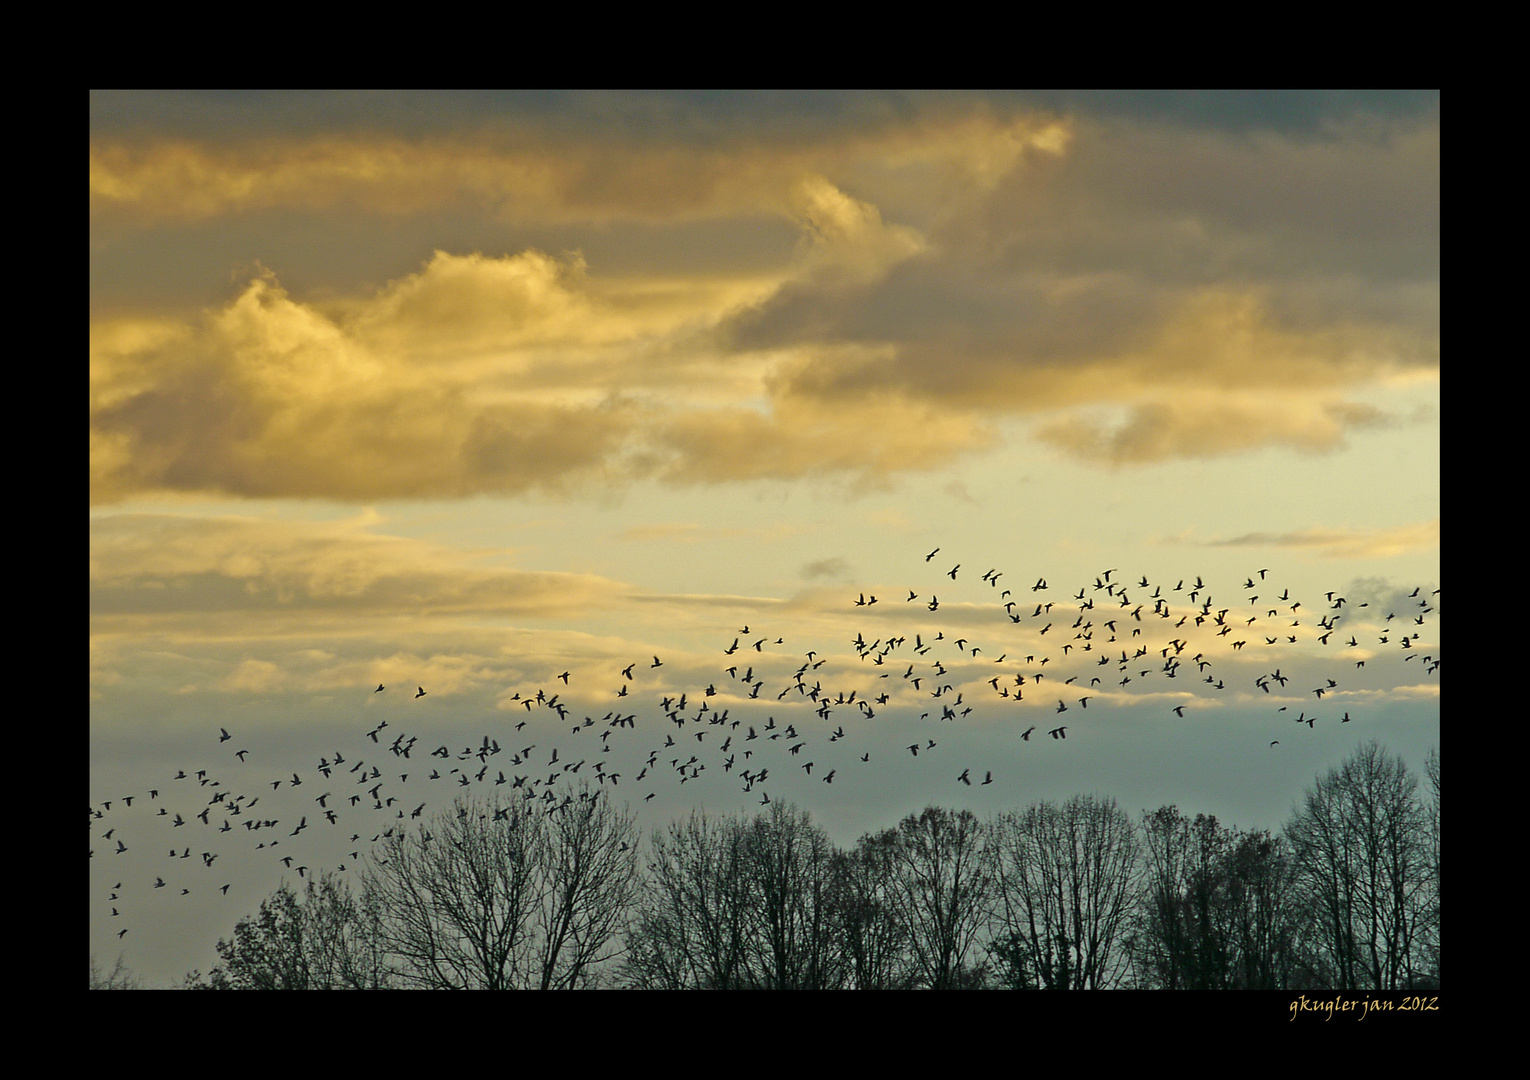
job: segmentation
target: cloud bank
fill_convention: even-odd
[[[1017,418],[1043,446],[1080,460],[1116,467],[1280,447],[1327,453],[1366,426],[1403,421],[1360,399],[1369,388],[1438,375],[1438,115],[1425,112],[1322,131],[1233,130],[1074,115],[959,96],[898,111],[866,108],[746,135],[660,123],[642,137],[576,124],[560,137],[529,124],[395,136],[355,130],[218,140],[104,133],[91,141],[92,230],[147,237],[273,214],[307,214],[318,236],[338,213],[387,221],[447,210],[490,231],[514,220],[553,235],[574,223],[611,230],[610,273],[598,254],[539,246],[438,250],[410,273],[363,289],[289,291],[280,266],[254,274],[227,300],[197,315],[102,313],[91,324],[91,497],[94,505],[160,491],[359,500],[611,489],[649,478],[682,485],[840,475],[875,484],[987,450]],[[617,250],[639,228],[649,248],[705,219],[719,248],[746,241],[766,218],[791,224],[799,239],[792,252],[746,271],[700,254],[687,274],[647,272]]]

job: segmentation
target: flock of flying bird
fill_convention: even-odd
[[[551,674],[545,686],[503,697],[511,714],[466,743],[427,734],[433,726],[423,704],[407,722],[398,708],[356,734],[357,742],[293,770],[289,759],[273,771],[219,726],[213,760],[167,774],[157,786],[90,803],[91,857],[103,879],[119,879],[101,900],[115,926],[130,890],[168,897],[227,896],[229,851],[303,878],[324,868],[348,873],[372,846],[466,792],[517,797],[552,815],[610,785],[612,795],[644,806],[664,784],[684,785],[722,773],[764,806],[783,773],[832,785],[845,769],[868,765],[885,751],[876,738],[878,718],[919,716],[926,733],[890,751],[923,762],[941,759],[940,724],[962,724],[977,711],[1010,710],[1015,741],[1058,743],[1085,733],[1102,710],[1154,701],[1177,719],[1228,694],[1270,695],[1272,719],[1311,731],[1320,723],[1350,723],[1343,682],[1327,676],[1293,700],[1293,662],[1327,649],[1355,673],[1390,648],[1426,676],[1439,672],[1438,644],[1423,645],[1425,632],[1438,618],[1438,590],[1414,589],[1383,615],[1332,591],[1305,601],[1268,579],[1268,568],[1250,572],[1234,594],[1214,596],[1202,578],[1155,582],[1106,569],[1076,589],[1054,590],[1045,578],[1011,586],[997,568],[980,575],[981,603],[940,596],[973,576],[957,562],[925,586],[891,600],[863,591],[849,605],[882,631],[862,629],[835,654],[793,651],[782,637],[746,623],[719,640],[716,666],[703,689],[679,689],[660,656],[614,665],[605,715],[571,699],[573,670]],[[158,862],[120,875],[102,866],[142,847]],[[949,782],[969,787],[995,784],[993,769],[967,764]],[[633,703],[643,690],[657,697],[658,716]],[[380,683],[368,698],[398,697],[399,689]],[[401,691],[413,703],[429,697],[424,685]]]

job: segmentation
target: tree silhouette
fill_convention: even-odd
[[[1304,896],[1317,916],[1319,945],[1331,968],[1328,976],[1334,990],[1396,991],[1411,988],[1417,962],[1425,958],[1434,876],[1430,861],[1426,813],[1417,795],[1417,780],[1402,763],[1373,741],[1361,747],[1310,787],[1284,830],[1291,843]]]
[[[648,863],[648,878],[629,937],[623,976],[629,986],[644,988],[749,988],[820,989],[844,986],[850,974],[837,937],[834,847],[806,812],[779,802],[751,818],[712,819],[698,813],[653,836]]]
[[[468,798],[416,827],[390,829],[365,862],[359,895],[333,873],[310,877],[301,893],[285,883],[217,944],[220,966],[187,976],[189,988],[570,988],[607,985],[652,989],[1010,988],[1105,989],[1131,983],[1143,988],[1392,991],[1438,989],[1440,913],[1439,754],[1426,760],[1426,799],[1402,763],[1372,741],[1310,786],[1281,834],[1233,829],[1167,805],[1134,821],[1108,797],[1082,796],[979,819],[973,813],[932,806],[840,852],[807,812],[781,801],[752,816],[711,817],[699,812],[654,832],[642,859],[634,816],[588,785],[563,799]],[[142,984],[121,963],[104,975],[92,957],[91,988],[133,988]]]
[[[1428,808],[1429,836],[1429,859],[1432,869],[1432,901],[1423,950],[1427,965],[1424,982],[1437,988],[1439,980],[1440,954],[1440,752],[1435,747],[1426,760],[1426,772],[1429,784],[1430,798]]]
[[[1236,833],[1233,847],[1227,854],[1223,871],[1229,911],[1229,987],[1239,989],[1319,989],[1311,941],[1311,924],[1297,888],[1295,863],[1288,842],[1265,831]]]
[[[329,872],[309,880],[301,894],[285,882],[261,903],[257,913],[237,922],[232,940],[220,940],[216,947],[222,963],[204,979],[198,972],[187,975],[188,988],[283,990],[378,989],[393,985],[393,976],[380,943],[378,911],[366,898],[356,899],[348,885]]]
[[[572,988],[591,984],[595,967],[614,955],[618,932],[637,886],[637,833],[631,812],[614,809],[602,790],[586,786],[564,803],[545,810],[529,799],[463,799],[416,830],[400,830],[383,843],[366,870],[367,895],[379,906],[384,944],[398,962],[406,985],[433,988]]]
[[[1295,891],[1293,862],[1286,842],[1265,832],[1245,832],[1221,826],[1214,818],[1198,814],[1193,821],[1171,806],[1144,815],[1141,826],[1144,877],[1142,900],[1129,942],[1138,985],[1158,989],[1262,989],[1305,988],[1312,985],[1303,924],[1306,920]]]
[[[1112,799],[1078,796],[1061,805],[1041,802],[1022,812],[1001,813],[995,822],[993,857],[995,889],[994,936],[1007,960],[1010,979],[1022,974],[1043,989],[1101,989],[1119,986],[1128,964],[1123,940],[1139,897],[1136,831],[1130,818]]]
[[[108,972],[101,970],[93,952],[90,958],[90,977],[89,990],[131,990],[144,988],[143,980],[129,969],[119,954],[112,969]]]
[[[880,833],[863,836],[852,851],[837,853],[834,866],[835,916],[840,945],[849,968],[848,985],[860,989],[908,989],[915,980],[909,948],[909,930],[899,914],[894,878],[899,840],[895,829]]]
[[[633,813],[615,808],[601,789],[584,788],[575,800],[546,815],[539,860],[543,874],[543,896],[535,911],[539,989],[570,988],[586,985],[593,969],[617,954],[619,939],[638,889],[638,833]]]
[[[745,852],[755,929],[748,939],[753,946],[750,966],[757,986],[775,989],[828,989],[844,987],[849,971],[839,950],[832,907],[832,873],[834,849],[825,832],[813,824],[809,813],[778,801],[754,817],[745,832]]]
[[[667,832],[654,832],[650,845],[645,877],[621,969],[625,985],[642,989],[735,989],[747,985],[746,935],[749,918],[745,842],[740,822],[734,818],[712,818],[695,811],[688,819],[672,823]]]
[[[905,929],[915,984],[929,989],[955,989],[972,985],[976,979],[967,962],[988,922],[991,878],[988,829],[970,810],[955,811],[933,806],[905,818],[887,841],[891,850],[890,898],[898,920]]]
[[[1199,815],[1192,821],[1171,805],[1143,815],[1141,834],[1145,876],[1137,930],[1132,936],[1132,948],[1141,983],[1163,989],[1224,989],[1228,987],[1231,936],[1225,870],[1232,837],[1213,817]]]

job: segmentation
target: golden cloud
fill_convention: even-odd
[[[324,495],[348,498],[456,494],[558,484],[576,474],[598,472],[632,423],[619,404],[582,405],[514,397],[494,399],[473,371],[441,371],[406,345],[429,335],[432,320],[395,319],[383,333],[376,317],[359,332],[292,298],[270,277],[262,277],[224,309],[211,313],[202,325],[151,336],[110,322],[93,328],[91,348],[91,501],[109,502],[136,491],[162,489],[224,492],[245,495]],[[542,310],[569,305],[555,294]],[[396,291],[384,297],[382,308],[399,303]],[[503,366],[504,375],[514,374],[514,355]],[[509,320],[524,326],[524,311]]]
[[[453,495],[613,483],[656,472],[671,481],[704,482],[751,476],[791,477],[844,470],[873,474],[930,466],[988,439],[965,421],[897,402],[881,403],[879,417],[792,398],[792,388],[770,374],[785,356],[735,357],[718,352],[706,330],[729,310],[757,295],[759,286],[703,289],[687,303],[608,283],[592,286],[583,264],[531,251],[498,259],[437,253],[419,273],[391,283],[372,297],[313,304],[292,298],[268,272],[198,325],[107,319],[91,327],[91,488],[93,504],[154,490],[204,491],[250,496],[325,496],[346,499]],[[797,273],[879,273],[884,261],[904,257],[913,241],[881,226],[874,211],[819,184],[810,192],[821,236]]]
[[[898,399],[834,406],[804,398],[776,397],[768,414],[750,409],[719,409],[683,414],[669,419],[653,431],[654,452],[643,461],[647,471],[670,483],[714,483],[742,480],[849,474],[874,483],[897,473],[938,468],[961,454],[995,445],[998,438],[990,427],[969,417]]]
[[[276,521],[234,516],[198,518],[156,514],[122,514],[93,518],[90,539],[90,599],[92,616],[172,615],[329,610],[346,614],[406,612],[418,617],[446,613],[489,613],[529,617],[573,614],[627,594],[625,585],[590,575],[479,568],[465,565],[460,555],[425,542],[369,533],[375,515],[331,523]]]
[[[848,195],[820,175],[805,176],[794,186],[789,201],[793,214],[807,226],[815,244],[804,277],[817,286],[865,284],[879,280],[893,266],[922,252],[926,246],[923,236],[910,227],[885,225],[877,207]]]
[[[994,416],[1046,414],[1037,437],[1078,457],[1118,464],[1233,453],[1273,444],[1321,452],[1339,446],[1347,430],[1386,419],[1374,408],[1344,401],[1343,387],[1386,379],[1400,369],[1389,331],[1335,326],[1304,332],[1277,325],[1257,297],[1220,291],[1187,297],[1154,328],[1092,356],[1038,364],[967,352],[958,337],[943,353],[936,343],[800,345],[741,355],[719,347],[704,327],[724,316],[704,306],[620,304],[616,288],[590,288],[584,266],[533,252],[498,259],[437,253],[420,273],[390,284],[373,297],[320,307],[294,299],[268,274],[198,325],[106,319],[91,327],[91,501],[104,504],[141,491],[170,490],[369,499],[618,484],[642,475],[685,484],[848,473],[869,480],[935,467],[995,443]],[[843,235],[862,227],[880,236],[874,216],[819,190]],[[781,287],[791,288],[822,271],[809,257],[809,270]],[[1126,411],[1125,419],[1101,420],[1099,407]]]
[[[411,139],[363,135],[243,139],[221,142],[168,138],[95,140],[90,147],[89,183],[91,215],[193,221],[283,207],[319,212],[346,208],[391,215],[438,211],[451,205],[484,208],[510,220],[551,222],[628,220],[667,220],[784,211],[801,176],[818,173],[858,179],[893,196],[938,175],[952,188],[988,190],[1030,153],[1061,155],[1071,139],[1067,123],[1045,117],[996,115],[986,110],[933,109],[909,121],[816,132],[794,132],[773,140],[745,132],[715,141],[694,142],[649,131],[638,141],[607,129],[593,135],[500,128],[496,134]]]
[[[371,499],[606,488],[648,476],[684,484],[841,474],[874,483],[993,445],[1002,417],[1034,417],[1039,439],[1077,458],[1116,465],[1235,453],[1271,444],[1322,452],[1342,445],[1347,431],[1388,419],[1346,391],[1438,367],[1438,326],[1398,309],[1428,307],[1430,279],[1361,288],[1244,274],[1238,286],[1214,286],[1228,274],[1165,271],[1162,228],[1193,238],[1194,261],[1216,267],[1287,235],[1303,204],[1293,197],[1268,221],[1232,192],[1173,173],[1176,151],[1223,164],[1228,184],[1249,177],[1276,151],[1259,140],[1086,129],[1030,117],[1001,117],[960,104],[846,130],[696,144],[654,138],[635,146],[572,133],[556,144],[504,129],[494,138],[411,140],[363,137],[232,143],[147,142],[92,145],[92,212],[193,218],[281,206],[413,212],[464,199],[549,223],[629,217],[669,225],[694,217],[784,215],[803,230],[795,258],[766,272],[657,278],[597,275],[578,253],[435,254],[418,270],[365,295],[294,298],[268,273],[200,321],[103,318],[91,325],[91,503],[155,491]],[[1347,192],[1389,163],[1386,145],[1316,149],[1287,142]],[[1438,139],[1399,144],[1418,188]],[[1119,185],[1136,153],[1147,170],[1146,204]],[[1407,209],[1401,191],[1391,191],[1388,214],[1367,221],[1379,235]],[[1202,199],[1214,212],[1190,217],[1172,198]],[[1101,254],[1101,229],[1128,247]]]
[[[1372,407],[1325,400],[1320,396],[1300,393],[1254,395],[1202,392],[1166,399],[1151,400],[1130,405],[1125,419],[1117,424],[1077,414],[1042,424],[1036,430],[1037,437],[1077,457],[1116,465],[1145,463],[1184,458],[1217,457],[1277,445],[1309,452],[1332,451],[1343,444],[1345,433],[1356,427],[1382,422],[1383,414]]]

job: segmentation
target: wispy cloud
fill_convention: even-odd
[[[1385,558],[1438,547],[1440,535],[1440,519],[1381,529],[1330,529],[1316,528],[1285,533],[1257,532],[1211,542],[1211,546],[1288,548],[1309,550],[1325,558]]]
[[[636,525],[622,530],[615,535],[615,539],[624,541],[674,543],[698,543],[718,540],[756,537],[762,539],[779,539],[799,531],[799,526],[783,525],[763,527],[724,527],[708,526],[693,522],[663,522]]]
[[[423,541],[371,534],[371,515],[341,522],[309,523],[230,516],[216,518],[123,513],[99,518],[92,522],[90,550],[90,606],[94,617],[168,616],[193,618],[204,615],[331,611],[349,617],[406,612],[415,618],[444,613],[484,613],[533,617],[576,613],[626,594],[628,586],[592,575],[478,568],[458,553]]]

